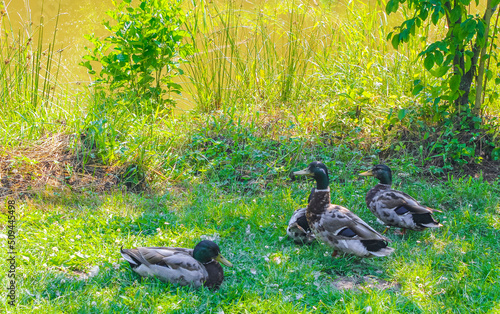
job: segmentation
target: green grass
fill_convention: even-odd
[[[394,21],[388,21],[379,2],[371,6],[352,1],[342,6],[346,16],[337,15],[338,6],[324,0],[319,7],[297,6],[297,0],[253,8],[207,4],[196,7],[186,25],[197,38],[193,44],[200,50],[186,66],[186,86],[196,110],[171,117],[152,114],[118,100],[98,98],[91,90],[66,90],[57,84],[57,71],[50,75],[58,63],[53,40],[47,49],[42,43],[26,45],[44,31],[37,23],[27,31],[0,38],[0,97],[6,117],[0,121],[0,152],[2,176],[16,177],[23,163],[51,161],[52,155],[34,161],[10,152],[21,146],[27,147],[53,133],[76,134],[69,148],[76,158],[100,167],[124,166],[133,172],[115,190],[100,194],[84,188],[74,192],[48,187],[27,200],[17,200],[18,224],[18,301],[15,309],[7,305],[5,293],[0,293],[0,311],[27,313],[299,313],[311,312],[372,313],[493,313],[498,310],[499,273],[500,181],[486,183],[480,178],[460,177],[436,180],[422,166],[429,151],[424,147],[419,157],[405,149],[406,126],[413,126],[421,120],[413,112],[419,110],[420,99],[411,95],[412,80],[423,72],[415,57],[426,42],[416,40],[395,53],[384,40]],[[389,233],[396,254],[380,259],[360,259],[346,255],[332,260],[330,249],[320,244],[297,246],[285,236],[286,224],[292,212],[305,204],[311,181],[290,181],[289,173],[303,167],[313,160],[325,161],[331,172],[333,201],[350,209],[381,231],[364,204],[365,194],[375,181],[358,179],[357,174],[373,163],[387,162],[400,175],[395,178],[395,187],[415,196],[425,204],[445,211],[437,215],[445,227],[400,237]],[[139,278],[119,255],[119,248],[157,245],[192,247],[203,238],[214,239],[235,268],[225,268],[226,279],[220,291],[197,290]],[[369,277],[395,285],[388,290],[360,283],[355,291],[340,291],[333,286],[340,278],[360,282]],[[146,179],[148,192],[130,193],[124,185]],[[6,241],[1,241],[0,267],[6,269]],[[0,233],[6,233],[6,215],[0,215]],[[100,267],[96,277],[84,278],[96,265]],[[11,29],[6,17],[2,18],[2,31]],[[2,286],[7,284],[6,272],[0,271]],[[426,129],[411,128],[423,138]],[[435,31],[427,29],[420,39]],[[498,109],[487,107],[486,114]],[[387,159],[385,150],[393,153]]]
[[[141,195],[117,192],[106,194],[48,194],[16,205],[19,214],[18,257],[18,304],[15,309],[7,306],[2,294],[2,306],[13,312],[118,313],[209,313],[328,312],[335,311],[363,313],[371,308],[373,312],[442,313],[494,312],[498,305],[500,248],[497,240],[500,226],[498,182],[488,184],[479,179],[465,179],[431,183],[399,176],[395,186],[417,196],[427,205],[442,209],[444,213],[437,215],[444,225],[442,229],[422,232],[411,232],[403,237],[389,233],[395,253],[387,258],[363,259],[347,256],[330,258],[331,249],[317,243],[310,246],[295,245],[285,234],[286,224],[293,210],[303,205],[312,182],[287,180],[284,172],[273,186],[256,193],[247,194],[218,187],[211,182],[168,187],[163,194]],[[226,278],[221,290],[215,292],[165,284],[153,279],[142,279],[133,272],[119,253],[120,246],[128,247],[161,245],[191,247],[204,238],[214,239],[220,246],[223,254],[234,264],[234,268],[224,267]],[[347,181],[332,184],[332,200],[351,209],[378,229],[382,230],[364,204],[364,194],[375,182],[371,180],[360,180],[351,171],[343,174]],[[400,285],[386,290],[359,284],[357,291],[341,291],[331,286],[336,279],[347,277],[359,280],[365,275]],[[80,279],[81,274],[89,272],[96,265],[101,270],[94,278]],[[0,258],[3,264],[6,258],[6,250],[2,248]],[[327,164],[337,170],[333,161]]]

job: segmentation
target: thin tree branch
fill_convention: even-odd
[[[486,10],[484,17],[485,29],[485,41],[483,46],[481,49],[479,64],[478,72],[476,78],[476,93],[475,102],[473,110],[474,114],[478,115],[480,112],[482,102],[483,84],[483,79],[485,71],[486,52],[488,39],[489,29],[491,18],[496,8],[492,5],[493,0],[488,0]]]
[[[494,34],[493,32],[492,39],[490,45],[490,51],[489,55],[491,56],[491,52],[493,48],[494,42],[494,40],[496,36],[498,28],[498,24],[500,13],[500,11],[498,11],[494,29]],[[483,102],[484,104],[486,92],[485,94],[487,82],[488,81],[488,77],[485,77],[483,87],[482,104]],[[486,68],[487,70],[490,69],[490,64],[491,58],[488,58]],[[481,115],[483,114],[481,111]]]

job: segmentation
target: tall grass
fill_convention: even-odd
[[[289,168],[300,155],[296,153],[304,144],[320,140],[330,143],[339,139],[350,141],[360,148],[370,148],[380,144],[381,130],[390,108],[401,104],[409,89],[403,84],[418,68],[407,55],[392,51],[384,42],[389,27],[380,3],[369,6],[356,2],[339,5],[311,6],[300,0],[291,0],[277,3],[262,3],[253,7],[243,6],[244,2],[228,1],[222,6],[205,1],[191,2],[191,12],[186,24],[197,52],[186,66],[186,72],[191,82],[187,88],[201,112],[174,119],[139,110],[131,110],[126,104],[96,95],[92,98],[64,98],[57,83],[59,53],[55,49],[55,28],[47,45],[43,20],[33,26],[28,23],[23,32],[13,35],[7,14],[3,20],[2,32],[10,34],[1,38],[2,58],[15,60],[1,65],[3,77],[1,95],[7,114],[1,125],[4,142],[37,138],[49,131],[63,131],[80,134],[81,144],[75,148],[85,163],[92,160],[108,164],[129,164],[132,169],[141,169],[153,177],[179,177],[215,173],[222,168],[226,169],[228,179],[246,177],[248,158],[260,156],[264,166],[256,177],[267,171]],[[244,146],[233,143],[244,142],[263,137],[264,143]],[[207,152],[207,141],[220,146],[221,152]],[[276,150],[277,141],[285,143],[292,138],[282,151]],[[204,113],[219,110],[216,116]],[[259,154],[266,150],[271,152],[264,157]],[[338,10],[346,12],[342,17],[337,14]]]
[[[399,53],[388,47],[385,40],[390,28],[381,2],[367,5],[359,1],[353,1],[333,7],[322,6],[316,7],[299,0],[292,0],[276,3],[255,5],[252,9],[245,9],[241,2],[229,1],[221,8],[215,3],[198,2],[192,6],[192,17],[188,20],[187,27],[193,36],[193,44],[198,51],[189,64],[187,71],[193,83],[189,89],[200,109],[207,111],[237,104],[253,103],[267,106],[283,104],[289,106],[297,102],[323,102],[332,97],[349,95],[353,89],[355,96],[362,96],[364,90],[377,97],[401,96],[411,91],[413,75],[421,69],[413,62],[417,52],[411,45],[407,46]],[[346,11],[339,17],[338,11]]]
[[[111,165],[126,164],[133,169],[143,169],[152,177],[178,179],[206,174],[211,175],[225,168],[228,174],[221,177],[247,180],[251,158],[262,158],[260,174],[278,169],[288,169],[303,156],[295,152],[315,144],[340,146],[345,144],[354,149],[383,150],[393,144],[400,134],[390,131],[393,125],[401,122],[409,108],[418,106],[419,99],[411,94],[414,79],[424,73],[416,58],[430,32],[428,28],[420,37],[394,51],[385,39],[393,24],[385,14],[383,1],[324,2],[314,5],[302,0],[260,2],[251,5],[243,1],[193,1],[187,5],[190,13],[185,26],[192,36],[191,41],[197,51],[185,66],[186,92],[192,95],[194,111],[174,117],[161,116],[140,106],[134,107],[96,95],[92,99],[85,94],[69,98],[57,83],[59,54],[55,48],[55,31],[48,36],[42,20],[35,24],[27,23],[23,31],[14,33],[7,14],[2,18],[0,91],[5,117],[0,123],[1,145],[37,138],[48,132],[68,132],[80,134],[81,143],[76,152],[86,162],[92,160]],[[401,20],[411,12],[402,10]],[[260,143],[246,144],[259,139]]]
[[[65,110],[58,105],[67,99],[61,99],[61,94],[57,94],[58,88],[59,62],[61,58],[61,52],[55,50],[55,40],[59,13],[56,17],[54,29],[47,34],[43,13],[37,23],[33,23],[29,15],[26,21],[19,27],[13,24],[8,10],[1,3],[2,9],[0,36],[0,99],[2,100],[3,118],[0,123],[0,132],[2,136],[2,144],[16,142],[25,139],[36,139],[46,131],[57,128],[52,124],[59,119],[64,120]]]
[[[189,91],[193,94],[198,106],[203,110],[207,111],[236,104],[257,103],[272,104],[278,102],[286,102],[299,98],[307,80],[306,76],[316,43],[309,39],[317,34],[318,28],[306,25],[306,21],[314,17],[315,12],[299,5],[299,1],[291,1],[287,6],[271,9],[263,4],[255,6],[253,10],[246,10],[241,6],[237,7],[235,1],[228,1],[224,7],[220,9],[214,2],[208,5],[204,2],[200,2],[192,7],[192,17],[186,26],[193,36],[193,44],[198,51],[189,64],[188,73],[193,83]]]

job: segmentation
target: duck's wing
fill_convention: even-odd
[[[122,249],[121,252],[122,256],[133,266],[138,266],[142,264],[149,265],[165,264],[167,262],[173,260],[186,260],[193,259],[192,254],[193,250],[191,249],[170,247],[140,247],[135,249]]]
[[[329,235],[339,239],[350,240],[354,239],[363,240],[379,240],[390,241],[385,237],[383,236],[356,215],[347,209],[339,205],[333,205],[332,203],[322,216],[319,224]]]
[[[288,224],[289,228],[293,226],[297,227],[300,230],[305,233],[306,232],[310,231],[310,228],[307,221],[306,216],[306,212],[307,208],[303,207],[305,208],[300,208],[294,211],[291,218],[290,219]]]
[[[287,235],[291,238],[297,243],[312,243],[315,239],[314,233],[311,230],[306,217],[306,208],[300,208],[295,211],[289,221],[287,229]]]
[[[192,284],[195,286],[199,286],[206,280],[208,275],[204,265],[192,257],[192,249],[165,247],[142,247],[135,249],[121,249],[122,255],[130,264],[134,270],[142,276],[155,276],[162,280],[167,282],[178,283],[182,285]]]
[[[381,191],[374,201],[376,203],[381,203],[382,207],[396,210],[402,207],[409,211],[413,214],[428,214],[432,213],[436,211],[441,213],[441,211],[422,205],[411,196],[403,192],[396,190],[390,189],[392,190]]]

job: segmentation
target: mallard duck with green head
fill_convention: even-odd
[[[287,235],[294,240],[295,244],[310,244],[316,240],[315,236],[310,227],[307,221],[306,214],[307,207],[303,207],[296,210],[292,215],[289,221],[287,229]],[[315,190],[313,187],[309,196],[308,200],[308,204]]]
[[[140,275],[144,277],[152,276],[156,277],[162,281],[184,285],[191,285],[197,288],[203,285],[211,289],[218,289],[222,283],[224,278],[224,272],[219,262],[232,268],[232,264],[221,255],[219,247],[216,243],[208,240],[203,240],[196,245],[194,249],[171,247],[141,247],[133,249],[121,249],[121,253],[124,259],[128,261],[133,270]]]
[[[306,169],[293,173],[296,175],[305,175],[313,177],[316,182],[316,188],[312,194],[306,210],[306,219],[311,229],[319,240],[334,248],[335,250],[332,256],[336,255],[338,250],[347,253],[353,254],[360,257],[386,256],[392,253],[394,249],[388,246],[388,239],[376,231],[360,218],[346,208],[339,205],[331,205],[330,198],[329,177],[327,168],[322,162],[314,161]]]
[[[368,191],[365,200],[368,207],[375,216],[387,226],[385,233],[391,226],[402,228],[401,233],[404,234],[407,229],[419,231],[429,228],[435,228],[442,227],[442,224],[436,221],[432,215],[433,212],[439,211],[422,205],[412,197],[405,193],[391,188],[392,182],[392,173],[390,167],[380,164],[374,166],[371,170],[361,173],[360,176],[373,176],[381,182]]]

